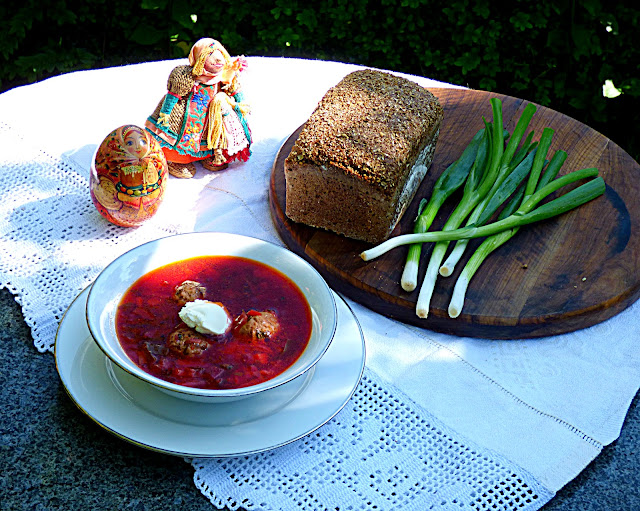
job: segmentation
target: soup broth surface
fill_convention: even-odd
[[[203,256],[176,262],[149,272],[135,282],[124,295],[116,312],[116,330],[120,343],[131,360],[148,373],[164,380],[185,386],[210,389],[227,389],[251,386],[273,378],[291,366],[304,350],[310,338],[312,326],[310,308],[300,289],[284,274],[264,264],[241,257],[229,256]],[[231,325],[226,333],[219,335],[198,333],[184,323],[178,315],[184,304],[176,298],[176,288],[186,281],[197,282],[204,291],[201,298],[222,304],[229,314]],[[268,318],[271,322],[265,327],[248,328],[256,319]]]

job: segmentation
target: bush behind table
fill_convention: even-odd
[[[507,4],[488,0],[450,0],[444,3],[431,0],[336,0],[310,3],[299,0],[188,2],[164,0],[65,0],[49,1],[27,0],[0,5],[0,90],[76,70],[111,66],[146,61],[185,57],[194,41],[206,35],[220,40],[232,54],[314,58],[347,62],[410,73],[479,89],[490,90],[530,100],[567,114],[602,132],[640,160],[640,143],[636,134],[640,119],[640,53],[635,39],[640,27],[640,9],[629,0],[622,2],[543,0],[539,2],[513,1]],[[605,97],[602,86],[610,79],[613,93],[618,97]]]

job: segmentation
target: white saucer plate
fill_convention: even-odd
[[[312,370],[292,381],[258,396],[221,404],[198,403],[170,396],[132,376],[111,363],[91,338],[86,322],[85,312],[88,287],[72,303],[59,325],[55,345],[56,367],[66,391],[78,407],[100,426],[119,437],[141,447],[164,453],[186,457],[231,457],[264,451],[290,443],[315,431],[338,413],[351,398],[362,376],[365,362],[365,344],[360,326],[351,310],[341,297],[335,293],[338,319],[334,340],[325,354]]]

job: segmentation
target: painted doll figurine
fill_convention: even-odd
[[[167,179],[167,164],[162,149],[152,136],[144,129],[134,125],[124,125],[111,132],[98,147],[91,170],[90,181],[90,194],[94,204],[103,217],[117,225],[127,227],[137,226],[154,215],[163,198]]]
[[[144,125],[161,145],[168,163],[169,174],[182,178],[192,178],[196,172],[195,161],[200,161],[205,168],[212,171],[224,169],[233,160],[247,161],[250,154],[251,132],[247,122],[248,106],[244,101],[238,76],[246,66],[246,61],[241,57],[233,59],[219,42],[210,38],[204,38],[194,43],[189,56],[189,65],[178,66],[172,70],[168,80],[168,92]]]

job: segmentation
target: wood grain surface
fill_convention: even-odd
[[[615,143],[582,123],[548,108],[538,106],[530,126],[537,141],[545,126],[556,130],[549,155],[560,148],[569,154],[560,174],[596,166],[606,183],[605,195],[561,216],[521,228],[514,238],[491,254],[470,282],[462,314],[454,320],[448,316],[447,310],[455,281],[464,263],[481,240],[472,240],[464,258],[450,277],[439,277],[432,299],[428,319],[417,318],[415,311],[418,289],[408,294],[399,285],[407,247],[397,248],[374,260],[365,263],[358,254],[372,245],[289,221],[285,214],[285,192],[284,161],[297,137],[299,130],[284,143],[273,165],[270,187],[270,202],[272,218],[281,237],[288,247],[311,263],[335,290],[381,314],[424,328],[456,335],[498,339],[519,339],[559,334],[594,325],[622,311],[639,297],[640,278],[640,166]],[[482,117],[492,120],[490,97],[502,99],[504,125],[511,133],[527,101],[488,92],[434,87],[433,91],[446,111],[432,166],[406,213],[391,236],[411,232],[420,199],[429,197],[434,182],[444,169],[458,157],[476,132],[482,127]],[[460,196],[453,195],[430,229],[436,231],[444,222]],[[424,245],[419,282],[424,274],[432,245]]]

